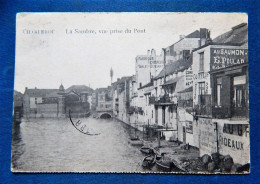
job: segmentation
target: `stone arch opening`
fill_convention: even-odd
[[[104,113],[100,115],[100,119],[109,119],[113,117],[108,113]]]

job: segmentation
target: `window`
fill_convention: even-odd
[[[242,76],[240,76],[234,77],[233,81],[234,89],[234,93],[233,98],[234,96],[233,100],[235,108],[236,107],[245,107],[245,102],[246,104],[245,100],[246,96],[245,98],[245,92],[246,76],[244,75]]]
[[[205,93],[205,82],[201,82],[197,83],[199,84],[199,95],[204,95]]]
[[[233,77],[233,92],[232,99],[233,97],[232,104],[232,115],[241,117],[242,116],[248,116],[248,102],[247,79],[246,75],[240,75],[242,76],[237,76]]]
[[[218,76],[217,81],[216,96],[216,104],[217,106],[221,106],[221,93],[222,83],[222,79],[223,78],[219,77]]]
[[[37,104],[37,98],[35,98],[35,104]]]
[[[188,55],[189,57],[190,51],[191,50],[183,50],[183,58],[186,59],[187,57]]]
[[[200,52],[202,53],[199,53],[200,57],[199,70],[201,72],[205,71],[204,70],[204,52]]]

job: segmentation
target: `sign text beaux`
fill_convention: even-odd
[[[241,65],[247,63],[248,63],[248,50],[246,49],[233,49],[215,48],[211,48],[211,70],[215,70],[232,66],[237,65]]]

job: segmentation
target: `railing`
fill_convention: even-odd
[[[212,115],[212,107],[209,105],[205,106],[207,105],[196,105],[194,109],[195,109],[196,115],[203,116],[207,116],[211,117]]]
[[[227,107],[217,107],[213,106],[212,109],[212,117],[218,119],[231,118],[231,109]]]
[[[178,105],[179,107],[188,108],[192,108],[193,106],[193,100],[191,99],[189,100],[178,100]]]
[[[165,95],[161,97],[149,97],[149,104],[159,104],[170,103],[174,103],[173,99],[174,98],[167,95]]]
[[[206,116],[210,116],[211,118],[212,114],[211,98],[211,95],[199,95],[199,104],[194,106],[196,114],[197,115]]]
[[[98,107],[97,106],[96,111],[112,111],[113,110],[112,107],[106,107],[108,108],[104,107]]]

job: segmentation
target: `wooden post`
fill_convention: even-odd
[[[144,139],[144,128],[145,122],[143,125],[143,141]]]
[[[160,132],[158,130],[157,135],[158,133],[158,147],[160,147]]]
[[[147,140],[148,142],[149,130],[149,122],[148,122],[147,135]]]

